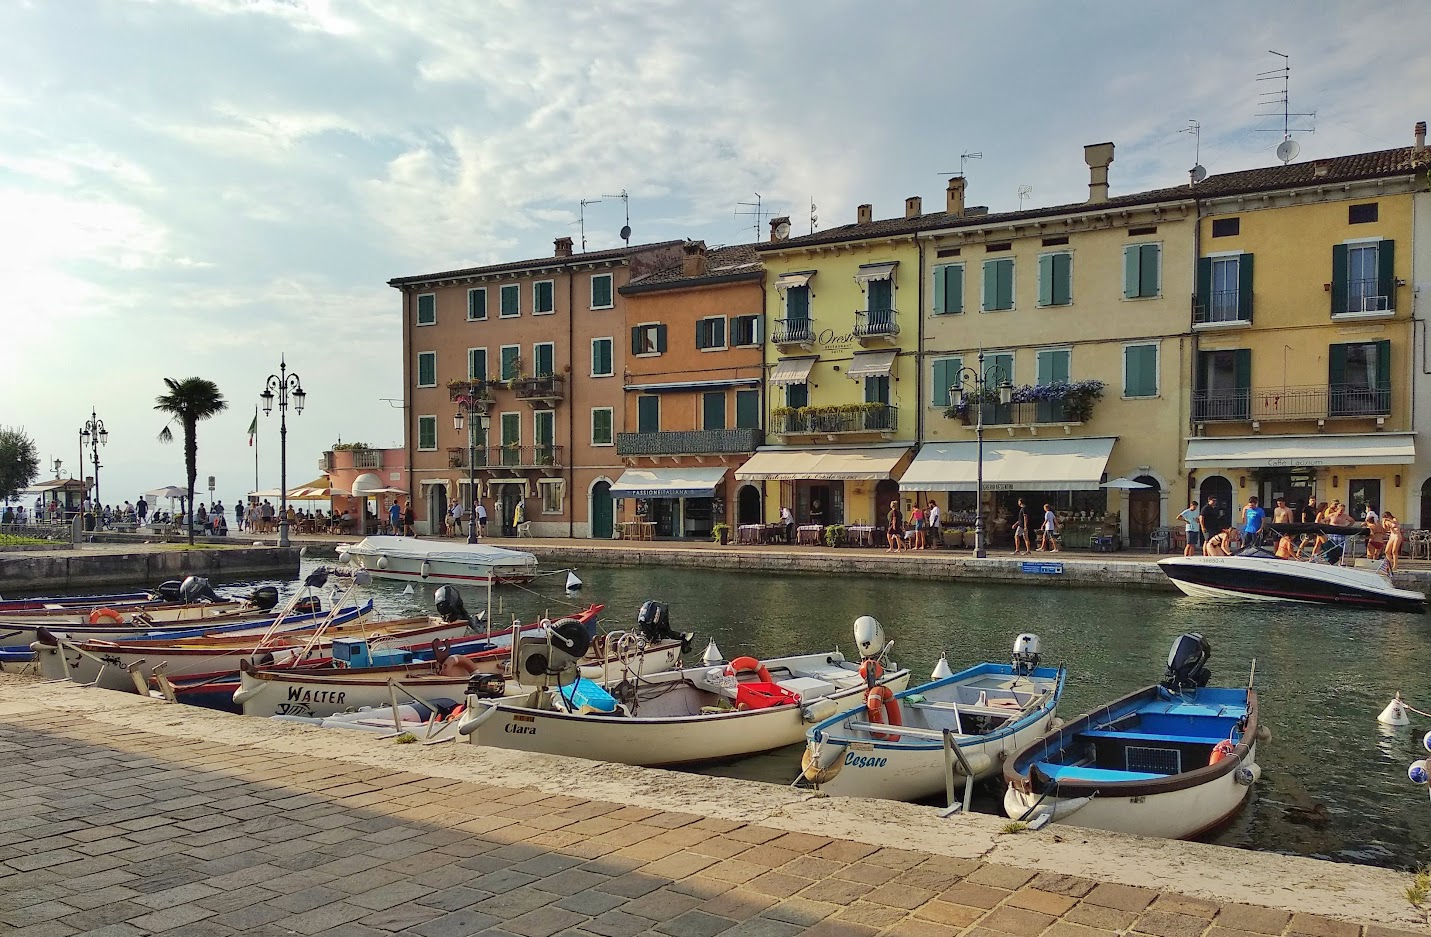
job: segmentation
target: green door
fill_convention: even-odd
[[[593,487],[592,492],[590,536],[597,539],[610,539],[613,534],[613,503],[610,492],[610,483],[605,481],[598,481]]]

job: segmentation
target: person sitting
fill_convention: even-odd
[[[450,642],[443,640],[435,640],[433,644],[434,660],[434,669],[440,675],[459,678],[466,677],[477,672],[478,668],[469,658],[462,654],[452,655],[450,649]]]
[[[1291,535],[1282,535],[1278,541],[1275,552],[1275,557],[1283,559],[1294,559],[1294,552]]]

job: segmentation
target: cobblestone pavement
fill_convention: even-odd
[[[1235,937],[1284,934],[1311,937],[1397,937],[1411,932],[1247,905],[1221,904],[1169,893],[675,813],[399,772],[343,761],[145,733],[66,715],[39,720],[0,714],[0,933],[20,937],[172,935],[302,935],[443,937],[655,934],[670,937],[785,937],[789,935],[969,935],[973,937],[1092,937],[1128,933],[1154,937]]]

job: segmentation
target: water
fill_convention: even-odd
[[[586,587],[574,600],[563,594],[564,573],[539,579],[530,590],[499,588],[497,622],[560,613],[571,605],[603,602],[606,628],[630,628],[641,603],[652,598],[670,603],[673,628],[698,634],[692,660],[713,636],[727,659],[746,654],[769,657],[829,649],[838,645],[853,657],[852,622],[861,614],[873,614],[896,642],[894,659],[911,669],[914,684],[925,680],[943,650],[955,671],[976,661],[1008,659],[1014,637],[1023,630],[1040,634],[1046,663],[1067,663],[1069,681],[1059,712],[1067,718],[1160,678],[1171,641],[1183,631],[1199,630],[1212,642],[1214,683],[1244,684],[1254,656],[1262,722],[1273,730],[1272,742],[1258,747],[1263,774],[1247,810],[1213,841],[1223,844],[1391,867],[1411,867],[1430,859],[1431,809],[1425,792],[1406,781],[1406,765],[1425,754],[1419,742],[1431,721],[1417,717],[1409,729],[1380,731],[1375,717],[1398,689],[1416,706],[1431,711],[1431,647],[1425,639],[1427,618],[1285,605],[1208,604],[1167,593],[1057,588],[668,569],[586,569],[578,571]],[[717,769],[712,772],[788,784],[800,768],[798,747]],[[431,586],[403,596],[401,585],[378,579],[368,589],[381,613],[393,617],[430,611]],[[485,591],[462,590],[471,612],[485,607]],[[996,812],[998,801],[991,794],[979,803]]]

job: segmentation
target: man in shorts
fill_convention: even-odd
[[[1204,541],[1200,525],[1200,511],[1198,502],[1194,499],[1185,510],[1179,514],[1179,518],[1184,521],[1185,527],[1186,543],[1183,555],[1188,558],[1200,552]]]

